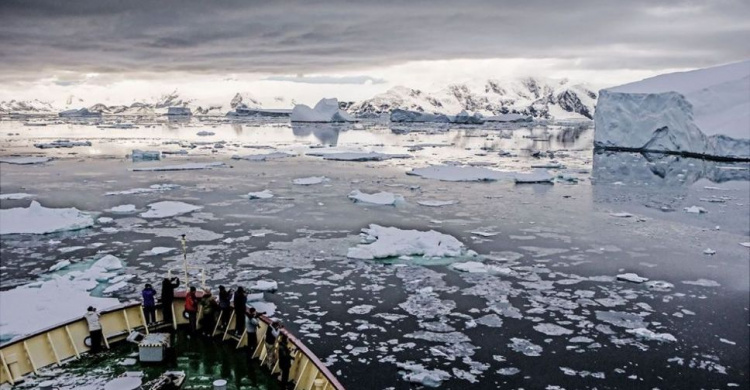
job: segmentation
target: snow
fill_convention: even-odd
[[[326,160],[345,161],[365,162],[366,161],[381,161],[391,159],[407,159],[413,156],[406,154],[390,154],[375,152],[310,152],[306,155],[311,156],[322,157]]]
[[[116,206],[108,210],[109,212],[119,214],[126,214],[133,213],[137,210],[136,209],[135,205],[130,204],[126,204],[124,205]]]
[[[622,274],[618,274],[617,277],[618,280],[626,281],[634,283],[641,283],[646,282],[650,279],[643,277],[642,277],[634,273],[626,273]]]
[[[192,212],[200,209],[203,207],[182,202],[174,201],[164,201],[148,204],[149,210],[140,214],[141,217],[146,218],[165,218]]]
[[[258,161],[265,161],[275,159],[279,159],[293,157],[296,155],[282,152],[271,152],[273,153],[245,155],[244,156],[238,155],[231,156],[235,160]]]
[[[269,190],[268,189],[258,192],[251,192],[247,194],[248,199],[252,200],[255,199],[269,199],[274,197],[273,193]]]
[[[687,72],[667,74],[637,82],[601,91],[597,106],[595,118],[596,127],[595,145],[608,147],[622,147],[657,151],[684,152],[734,158],[750,158],[750,93],[750,60],[732,64]]]
[[[0,200],[19,200],[33,197],[36,195],[25,193],[8,193],[6,194],[0,194]]]
[[[314,108],[301,104],[295,105],[291,114],[291,122],[351,122],[356,121],[349,114],[339,108],[339,101],[335,98],[328,99],[324,98],[317,103]]]
[[[24,165],[39,164],[48,162],[52,159],[48,157],[0,157],[0,163],[5,163],[17,165]]]
[[[417,201],[417,204],[428,207],[440,207],[458,204],[460,202],[456,200],[420,200],[422,201]]]
[[[157,166],[153,167],[141,167],[133,168],[132,171],[171,171],[194,170],[210,169],[214,168],[225,167],[227,166],[222,162],[212,162],[210,163],[189,163],[178,165]]]
[[[66,231],[83,229],[94,225],[94,218],[92,214],[80,211],[75,208],[63,208],[57,209],[44,207],[36,201],[32,201],[28,208],[13,208],[0,210],[0,235],[5,234],[45,234]]]
[[[378,205],[392,205],[394,206],[398,203],[403,203],[404,200],[403,196],[395,194],[388,192],[382,192],[374,193],[370,194],[362,192],[359,190],[354,190],[348,195],[349,199],[350,199],[356,203],[366,203]]]
[[[403,230],[393,227],[384,227],[376,224],[372,224],[367,228],[362,229],[362,244],[348,250],[347,257],[359,259],[377,259],[404,256],[445,257],[457,257],[466,254],[464,245],[455,237],[434,231]]]
[[[94,289],[101,282],[105,282],[115,277],[115,273],[109,272],[124,268],[121,261],[113,255],[107,255],[92,264],[89,268],[82,271],[71,271],[64,275],[43,276],[41,281],[0,292],[0,339],[4,340],[36,330],[48,327],[83,315],[88,306],[93,306],[99,309],[103,309],[120,304],[118,299],[111,298],[103,298],[90,296],[89,291]],[[19,303],[23,303],[25,310],[16,310]],[[28,326],[33,323],[33,327]]]
[[[293,179],[292,183],[296,185],[301,185],[305,186],[319,184],[329,181],[329,179],[324,176],[312,176],[314,177],[309,177]]]

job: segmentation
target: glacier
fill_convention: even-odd
[[[339,101],[335,98],[323,98],[312,108],[306,105],[302,104],[295,105],[292,111],[290,118],[292,122],[321,122],[325,123],[332,122],[352,122],[356,120],[353,117],[343,110],[339,109]]]
[[[595,146],[599,148],[671,153],[692,156],[726,159],[750,160],[750,78],[750,60],[732,64],[686,72],[666,74],[601,91],[595,113]]]

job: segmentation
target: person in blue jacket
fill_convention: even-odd
[[[151,284],[146,284],[144,289],[142,291],[143,305],[143,309],[147,325],[151,325],[156,323],[156,303],[155,305],[156,297],[156,291]]]

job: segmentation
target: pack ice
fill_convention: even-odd
[[[352,122],[356,120],[347,113],[339,108],[339,101],[335,98],[322,99],[312,108],[306,105],[300,104],[294,106],[290,118],[292,122]]]
[[[750,159],[750,74],[750,60],[737,63],[687,72],[667,74],[601,91],[595,114],[595,145],[599,147],[620,148],[650,151],[684,153],[736,159]]]
[[[32,201],[28,208],[13,208],[0,210],[0,235],[9,234],[44,234],[83,229],[94,225],[94,218],[92,214],[86,213],[74,208],[46,208],[36,201]]]

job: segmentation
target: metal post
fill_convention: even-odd
[[[183,252],[184,267],[185,287],[189,290],[188,266],[187,257],[187,245],[186,236],[187,235],[183,234],[181,236],[181,240]]]

